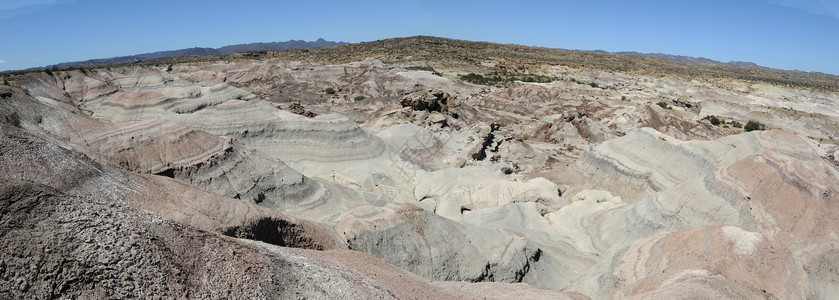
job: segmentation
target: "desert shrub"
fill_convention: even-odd
[[[460,76],[460,80],[476,84],[485,84],[489,83],[490,80],[479,74],[471,73],[468,74]]]
[[[673,110],[672,106],[668,106],[665,102],[659,102],[655,104],[657,105],[664,109],[669,110]]]
[[[622,96],[621,99],[621,101],[628,101],[628,98],[626,96]]]
[[[750,119],[744,127],[744,129],[747,133],[748,132],[756,130],[765,130],[765,125],[759,122],[751,120]]]
[[[357,101],[361,101],[365,99],[365,96],[361,95],[354,97],[354,100]]]
[[[323,91],[327,94],[331,94],[330,95],[337,93],[336,92],[333,88],[329,87],[330,88],[327,88]]]
[[[722,122],[719,118],[713,115],[709,115],[705,117],[704,116],[703,120],[709,120],[709,121],[711,124],[716,126],[721,124]]]
[[[729,121],[729,124],[733,127],[737,128],[741,128],[743,127],[742,123],[741,123],[737,121],[731,120],[733,121]]]
[[[20,127],[20,117],[18,113],[17,112],[13,112],[6,117],[6,118],[9,123],[17,127]]]
[[[439,73],[434,69],[430,66],[410,66],[405,68],[408,70],[419,70],[428,71],[432,72],[432,74],[440,76],[442,75]]]
[[[471,73],[458,77],[462,81],[469,82],[475,84],[502,87],[507,84],[516,81],[528,82],[549,83],[559,79],[556,77],[532,74],[527,74],[515,73],[502,70],[503,71],[493,72],[485,76],[479,74]]]

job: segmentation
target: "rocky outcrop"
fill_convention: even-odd
[[[0,279],[0,294],[5,298],[43,298],[88,296],[102,298],[147,297],[268,297],[265,291],[280,291],[282,286],[272,282],[271,257],[260,254],[253,249],[235,241],[184,228],[151,214],[144,214],[123,204],[107,201],[99,201],[66,195],[46,186],[25,181],[2,179],[0,183],[0,209],[5,217],[2,225],[2,275]]]
[[[3,151],[0,155],[0,168],[5,175],[0,181],[0,212],[4,217],[0,222],[2,255],[0,259],[0,296],[7,298],[53,298],[92,296],[105,298],[146,297],[217,297],[259,299],[279,297],[328,298],[340,297],[362,299],[373,297],[423,297],[446,299],[458,297],[471,287],[433,286],[427,281],[389,265],[369,255],[345,250],[323,252],[279,247],[274,245],[320,249],[340,249],[347,246],[329,226],[287,216],[270,209],[204,191],[168,177],[146,174],[132,174],[99,164],[61,142],[31,135],[19,128],[1,125]],[[565,296],[563,293],[518,286],[522,294]],[[487,288],[502,295],[507,287],[500,284]],[[43,183],[59,186],[72,194],[61,192]],[[39,166],[40,162],[52,162],[47,166]],[[12,172],[27,169],[32,173]],[[14,178],[26,178],[40,183]]]
[[[310,118],[316,117],[317,115],[318,114],[312,112],[304,107],[298,103],[291,103],[287,109],[293,113],[304,116]]]
[[[837,236],[838,171],[832,163],[835,95],[750,84],[718,83],[550,66],[526,71],[545,72],[557,80],[550,83],[511,82],[502,88],[453,81],[427,71],[402,69],[371,59],[336,66],[301,62],[213,62],[185,65],[32,73],[12,78],[17,87],[4,87],[0,116],[17,116],[18,123],[0,122],[0,172],[4,181],[29,180],[46,186],[30,200],[10,199],[25,208],[4,210],[2,240],[18,247],[26,236],[42,248],[21,248],[51,263],[32,267],[16,256],[0,255],[0,280],[0,298],[69,297],[113,288],[115,297],[143,296],[160,287],[175,297],[320,298],[457,297],[666,298],[710,295],[719,298],[836,298]],[[732,122],[714,126],[698,119],[712,113],[728,121],[765,120],[768,128],[785,129],[745,133]],[[64,252],[80,251],[79,264],[45,268],[64,255],[52,251],[53,240],[70,245]],[[89,228],[107,232],[95,245],[75,244],[69,228],[77,228],[87,238]],[[71,282],[57,287],[51,284],[59,273],[87,279],[107,284]],[[132,249],[149,266],[140,266],[112,249]],[[127,273],[164,278],[130,284]],[[674,104],[669,110],[651,104],[659,101]],[[97,259],[95,252],[117,257]],[[37,215],[29,224],[27,210]]]
[[[233,239],[193,229],[119,203],[93,200],[64,194],[51,188],[27,181],[0,179],[0,210],[4,217],[0,225],[2,232],[0,248],[4,254],[0,258],[0,297],[11,299],[39,299],[84,297],[107,298],[216,298],[251,299],[298,298],[344,298],[353,299],[418,297],[441,299],[459,298],[465,288],[431,286],[428,282],[362,253],[334,250],[327,252],[284,248],[258,242]],[[538,290],[531,287],[519,287],[523,294],[565,296],[561,293]],[[504,284],[489,288],[499,294],[507,289]]]
[[[400,104],[404,107],[410,107],[414,110],[421,110],[441,112],[445,114],[450,112],[450,108],[456,106],[456,96],[451,95],[448,93],[438,90],[429,90],[417,91],[403,95],[400,99]]]
[[[532,265],[539,262],[542,252],[539,248],[523,239],[502,231],[460,224],[444,218],[416,206],[407,204],[399,206],[394,205],[380,208],[372,207],[358,207],[348,211],[336,220],[336,230],[345,237],[349,248],[369,253],[396,266],[428,279],[451,281],[472,281],[521,282],[530,270]]]

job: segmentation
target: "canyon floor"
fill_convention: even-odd
[[[418,37],[306,50],[243,53],[220,57],[170,59],[146,63],[7,74],[0,98],[0,297],[12,299],[80,298],[414,299],[674,299],[836,299],[839,291],[839,76],[750,67],[704,67],[639,57],[582,53],[579,59],[545,49]]]

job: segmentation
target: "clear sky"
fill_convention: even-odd
[[[569,49],[646,52],[704,57],[720,61],[748,61],[770,67],[839,74],[839,0],[740,0],[560,1],[439,1],[435,0],[347,1],[303,1],[77,0],[0,0],[0,70],[19,69],[94,58],[102,58],[192,47],[214,47],[242,43],[284,41],[292,39],[358,42],[417,35],[428,35],[468,40],[496,42]]]

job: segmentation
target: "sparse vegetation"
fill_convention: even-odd
[[[721,124],[722,122],[719,118],[713,115],[708,115],[701,119],[704,120],[708,120],[712,125],[717,126]]]
[[[360,96],[357,96],[353,98],[355,102],[356,101],[361,101],[365,99],[366,97],[362,95],[358,95]]]
[[[750,132],[756,130],[765,130],[765,125],[759,122],[751,120],[750,119],[744,127],[745,132]]]
[[[621,96],[621,101],[629,101],[629,99],[625,96]]]
[[[483,76],[479,74],[471,73],[468,74],[460,76],[460,80],[476,84],[489,85],[491,81]]]
[[[433,68],[429,66],[410,66],[405,68],[408,70],[417,70],[428,71],[432,72],[433,75],[441,76],[443,76],[439,73]]]
[[[337,92],[334,89],[334,88],[329,87],[324,90],[325,93],[331,95],[335,94]]]
[[[549,76],[509,72],[505,70],[493,72],[486,76],[481,75],[479,74],[471,73],[458,77],[462,81],[484,85],[502,87],[516,81],[528,82],[545,83],[551,82],[559,80],[558,78]]]
[[[781,70],[759,67],[742,67],[726,65],[714,65],[702,66],[661,58],[545,48],[467,41],[425,36],[397,38],[327,48],[302,50],[269,51],[262,57],[256,57],[252,59],[262,59],[269,58],[291,60],[308,60],[323,63],[344,63],[363,60],[368,57],[375,57],[386,63],[404,63],[404,57],[411,56],[410,62],[415,65],[428,65],[437,68],[445,65],[466,67],[473,72],[487,74],[502,68],[506,70],[538,70],[541,66],[550,65],[595,69],[607,71],[655,75],[676,76],[689,79],[703,79],[724,87],[734,80],[756,83],[760,82],[783,86],[805,88],[826,91],[839,91],[839,78],[835,75]],[[479,58],[503,55],[513,62],[495,66],[481,66]],[[388,49],[389,53],[382,55],[378,49]]]
[[[474,57],[498,55],[502,53],[517,63],[504,65],[505,69],[516,70],[535,69],[546,64],[578,68],[582,66],[598,70],[655,75],[676,76],[689,79],[706,79],[719,86],[725,87],[732,80],[741,80],[745,82],[756,83],[761,82],[780,86],[811,89],[820,91],[833,92],[839,91],[839,76],[814,72],[789,71],[759,67],[742,67],[722,65],[699,66],[661,58],[533,47],[466,41],[424,36],[397,38],[325,48],[311,49],[295,49],[275,51],[253,52],[246,56],[220,55],[170,57],[137,62],[97,65],[96,68],[106,69],[114,67],[137,66],[153,66],[171,64],[218,61],[246,61],[270,59],[289,60],[304,60],[322,63],[336,64],[362,60],[369,57],[375,57],[386,63],[397,63],[396,57],[413,57],[411,63],[428,66],[417,69],[433,69],[432,66],[444,65],[448,62],[456,62],[460,66],[477,67],[482,72],[491,73],[499,67],[485,67],[475,63]],[[26,70],[4,71],[3,74],[15,75],[46,71],[44,68],[39,70]],[[374,51],[387,48],[389,52],[387,56],[382,56]],[[54,69],[66,70],[79,69],[79,65]],[[470,49],[467,51],[450,51],[453,49]],[[432,49],[427,45],[435,45]]]
[[[526,113],[517,109],[513,111],[514,113],[519,115],[524,116],[526,115]]]
[[[674,110],[673,109],[672,107],[667,105],[667,103],[663,102],[659,102],[655,104],[664,109],[670,110]]]

